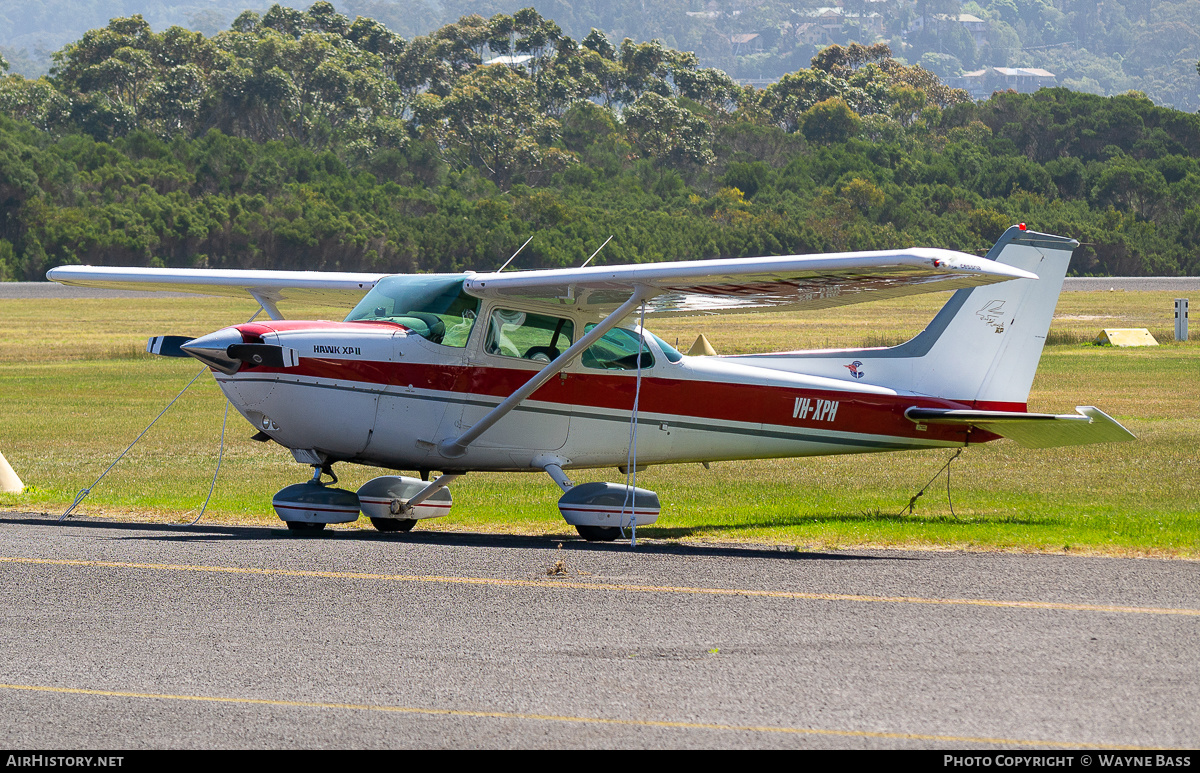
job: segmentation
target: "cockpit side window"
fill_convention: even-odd
[[[458,348],[465,347],[479,311],[480,300],[469,295],[463,290],[464,278],[460,276],[430,275],[398,275],[383,278],[347,316],[346,321],[385,321],[399,324],[433,343]]]
[[[614,328],[604,335],[581,355],[581,362],[585,367],[604,370],[637,370],[639,366],[639,348],[640,350],[640,365],[643,370],[654,367],[654,358],[647,345],[632,331],[621,328]],[[594,324],[585,327],[585,332],[593,328]]]
[[[549,363],[570,347],[574,339],[574,323],[568,319],[499,308],[490,314],[484,347],[484,351],[489,354],[520,358],[545,363]]]

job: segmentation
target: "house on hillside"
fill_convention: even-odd
[[[830,38],[840,37],[845,34],[844,25],[848,23],[857,25],[867,39],[859,42],[871,42],[883,35],[884,27],[884,17],[880,14],[873,11],[865,13],[850,12],[841,7],[822,7],[801,12],[799,15],[808,22],[819,25]]]
[[[785,27],[785,34],[790,31],[798,44],[822,47],[834,44],[826,28],[814,22],[805,22],[791,27]]]
[[[763,48],[763,37],[758,33],[739,33],[730,35],[730,42],[733,47],[733,56],[739,56],[762,52]]]
[[[966,90],[974,100],[986,99],[995,91],[1011,90],[1024,93],[1034,92],[1041,88],[1057,86],[1056,75],[1040,68],[991,67],[965,73],[957,78],[950,79],[948,85]]]
[[[521,67],[534,58],[530,55],[524,53],[519,55],[505,55],[497,56],[484,62],[483,65],[488,66],[498,64],[503,64],[515,67]]]
[[[908,28],[904,32],[905,36],[924,29],[927,25],[936,30],[946,29],[952,25],[961,26],[972,38],[977,48],[986,43],[987,21],[970,14],[934,14],[928,17],[919,16],[915,18]]]

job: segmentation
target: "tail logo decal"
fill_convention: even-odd
[[[990,300],[975,314],[986,324],[992,327],[996,333],[1003,333],[1005,328],[1002,318],[1004,311],[1004,300]]]
[[[849,370],[852,377],[856,379],[862,379],[866,373],[862,370],[863,364],[861,361],[855,361],[852,363],[844,366]]]

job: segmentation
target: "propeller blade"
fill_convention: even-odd
[[[268,344],[233,344],[228,347],[227,352],[228,356],[252,366],[260,366],[276,368],[296,367],[299,363],[298,351],[288,347]]]
[[[190,357],[186,352],[182,351],[181,346],[190,342],[195,339],[184,336],[164,336],[149,337],[146,351],[152,354],[169,357]]]

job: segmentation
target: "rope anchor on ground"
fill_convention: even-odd
[[[947,496],[952,516],[955,516],[951,495],[950,482],[950,469],[951,463],[962,455],[964,449],[960,447],[926,484],[915,495],[911,497],[907,505],[896,516],[908,515],[912,515],[914,511],[916,502],[940,476],[944,470],[946,474],[946,486]]]

